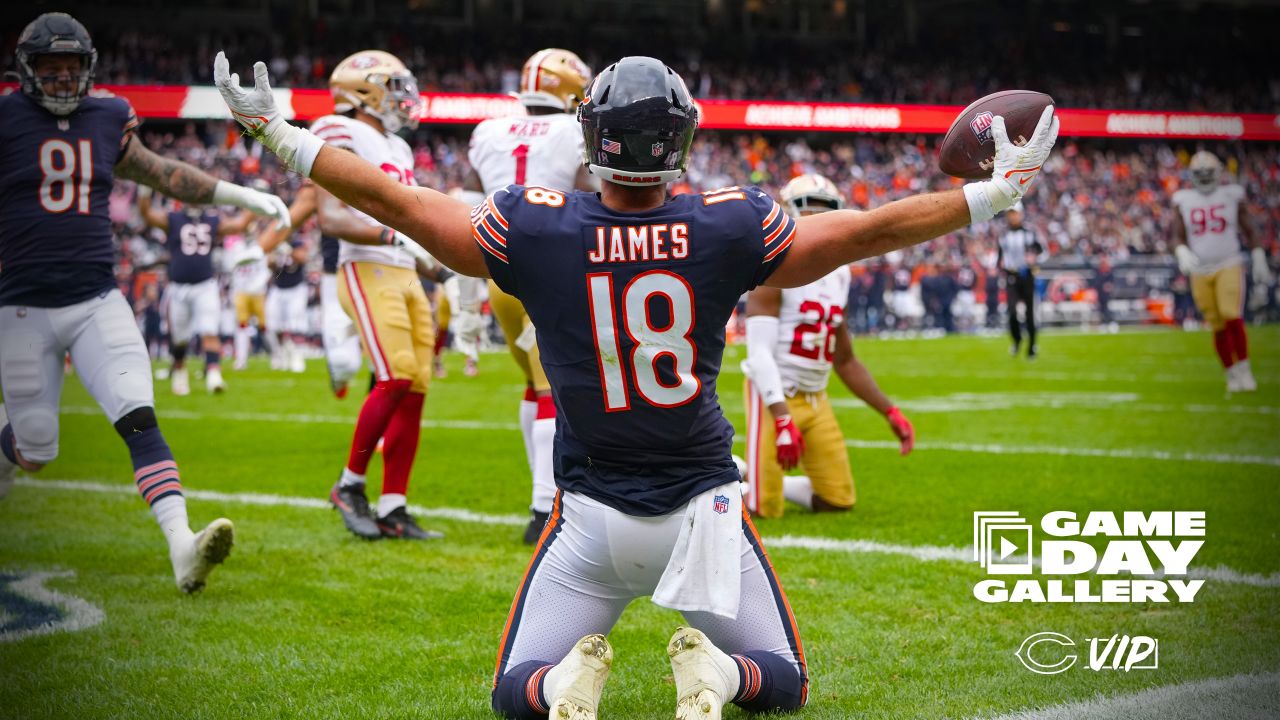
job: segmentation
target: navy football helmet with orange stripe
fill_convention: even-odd
[[[586,162],[591,172],[606,181],[624,185],[641,186],[668,183],[680,177],[685,171],[693,137],[698,124],[699,113],[682,78],[662,62],[650,57],[633,56],[623,58],[605,69],[595,78],[578,110],[578,118],[583,128]]]

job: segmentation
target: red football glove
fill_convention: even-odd
[[[805,450],[803,438],[795,424],[792,416],[788,414],[775,419],[776,441],[776,458],[783,470],[789,470],[795,467],[798,463]]]
[[[900,441],[900,455],[905,456],[911,452],[914,446],[915,435],[913,425],[902,413],[898,407],[894,406],[890,408],[886,416],[892,431]]]

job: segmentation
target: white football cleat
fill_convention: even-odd
[[[723,706],[731,702],[738,692],[738,669],[735,661],[713,645],[701,631],[691,628],[678,628],[667,646],[677,691],[676,720],[721,720]]]
[[[306,369],[306,360],[299,348],[295,347],[290,349],[289,358],[289,370],[294,373],[305,373]]]
[[[557,674],[562,678],[556,688],[548,694],[549,708],[548,720],[596,720],[599,701],[613,661],[613,650],[604,635],[592,634],[582,638],[556,667]]]
[[[1257,389],[1257,382],[1251,371],[1251,367],[1248,360],[1241,360],[1234,364],[1231,369],[1236,372],[1237,391],[1242,392],[1255,392]]]
[[[171,557],[176,583],[179,589],[186,593],[193,593],[202,589],[214,567],[223,562],[230,553],[234,542],[234,528],[231,521],[223,517],[212,522],[203,530],[194,536],[189,543],[171,549]]]
[[[209,393],[216,394],[220,394],[226,390],[226,386],[219,367],[212,367],[207,370],[206,375],[206,388]]]
[[[187,396],[190,392],[189,379],[187,369],[185,367],[173,369],[170,375],[170,380],[172,393],[176,396]]]
[[[14,483],[18,466],[10,461],[0,452],[0,499],[3,499],[9,492]],[[0,430],[8,423],[7,412],[3,404],[0,404]]]

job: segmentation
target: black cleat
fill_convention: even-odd
[[[529,545],[535,544],[538,540],[549,517],[549,513],[536,511],[531,511],[531,518],[524,532],[523,539],[524,544]]]
[[[1028,360],[1033,360],[1037,358],[1038,354],[1038,350],[1035,345],[1031,345],[1028,352],[1027,357]]]
[[[403,505],[377,520],[377,526],[380,530],[383,537],[405,539],[422,540],[439,539],[444,537],[443,533],[424,529],[419,526]]]
[[[332,505],[338,510],[347,529],[358,537],[371,540],[382,538],[382,533],[371,512],[365,492],[365,484],[356,484],[344,486],[339,482],[332,488],[329,498]]]

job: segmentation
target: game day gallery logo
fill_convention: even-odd
[[[1205,542],[1205,515],[1204,511],[1090,512],[1082,519],[1073,511],[1055,511],[1043,515],[1037,527],[1014,511],[980,511],[974,513],[974,558],[992,577],[977,582],[972,592],[978,600],[988,603],[1096,603],[1193,602],[1205,580],[1187,578],[1189,566]]]

